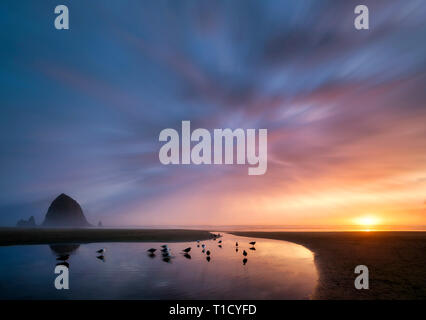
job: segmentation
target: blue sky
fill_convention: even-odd
[[[49,204],[61,192],[67,193],[81,203],[90,221],[104,220],[104,224],[201,224],[288,223],[303,224],[335,221],[339,223],[366,210],[378,210],[386,222],[393,223],[404,211],[408,223],[424,223],[426,122],[425,72],[426,68],[426,7],[423,0],[364,1],[370,8],[370,31],[356,31],[353,25],[355,1],[65,1],[70,11],[70,30],[60,31],[53,28],[55,1],[4,1],[0,5],[0,92],[1,96],[0,139],[0,225],[13,225],[19,219],[34,215],[40,223]],[[165,128],[179,129],[182,120],[190,120],[195,128],[268,128],[269,168],[265,177],[247,177],[247,168],[236,166],[162,166],[158,159],[158,133]],[[347,205],[351,208],[349,216],[341,216]],[[343,196],[346,202],[335,201]]]

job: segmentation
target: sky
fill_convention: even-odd
[[[423,0],[362,1],[370,11],[370,30],[354,29],[354,8],[360,1],[272,0],[196,1],[77,0],[61,1],[69,7],[70,29],[58,31],[54,27],[56,1],[2,0],[0,6],[0,225],[14,225],[17,220],[33,215],[40,224],[51,201],[62,192],[68,194],[80,203],[89,221],[111,226],[208,224],[213,225],[346,225],[368,218],[385,225],[426,225],[426,6]],[[245,165],[162,165],[159,160],[159,133],[166,128],[180,129],[182,120],[190,120],[192,128],[268,129],[268,169],[265,175],[249,176]]]

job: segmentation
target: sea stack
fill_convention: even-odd
[[[17,226],[20,227],[36,227],[35,219],[32,215],[28,220],[22,219],[17,222]]]
[[[89,227],[90,225],[86,219],[80,206],[75,200],[63,193],[52,202],[46,214],[45,220],[42,225],[45,227]]]

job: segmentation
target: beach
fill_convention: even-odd
[[[301,245],[312,251],[314,255],[314,262],[319,274],[318,284],[310,298],[315,299],[331,299],[335,300],[362,299],[426,299],[426,232],[302,232],[262,232],[234,231],[229,233],[239,236],[248,237],[247,241],[261,238],[287,241]],[[202,230],[164,229],[62,228],[0,228],[0,246],[39,244],[72,243],[119,242],[189,242],[197,240],[206,240],[211,238],[211,232]],[[354,280],[358,275],[353,272],[357,265],[366,265],[369,270],[369,290],[357,290],[354,286]]]
[[[314,253],[314,258],[319,274],[319,280],[312,299],[331,299],[336,300],[345,299],[426,299],[426,232],[232,232],[232,234],[254,238],[264,238],[290,241],[304,246]],[[357,290],[354,286],[354,281],[357,275],[353,271],[357,265],[366,265],[369,269],[369,290]]]
[[[87,228],[12,228],[0,228],[0,245],[15,245],[38,244],[69,243],[118,242],[174,242],[204,240],[209,239],[211,235],[209,231],[195,230],[169,229],[131,229]]]

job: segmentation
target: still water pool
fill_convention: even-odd
[[[166,243],[170,249],[171,259],[164,259],[160,251],[162,243],[103,243],[50,245],[35,245],[0,247],[0,299],[309,299],[315,288],[318,276],[314,263],[312,252],[302,246],[283,241],[264,239],[255,239],[224,234],[221,239],[196,242]],[[54,270],[60,256],[70,255],[66,262],[69,266],[69,290],[57,290],[54,285],[55,275]],[[148,248],[157,248],[155,255],[148,255]],[[100,255],[95,251],[106,247],[106,254]],[[189,254],[185,255],[182,250],[191,246]],[[207,259],[206,250],[210,250],[210,260]],[[254,246],[249,244],[250,241],[257,241]],[[202,243],[206,246],[203,254]],[[242,255],[245,250],[247,256]]]

